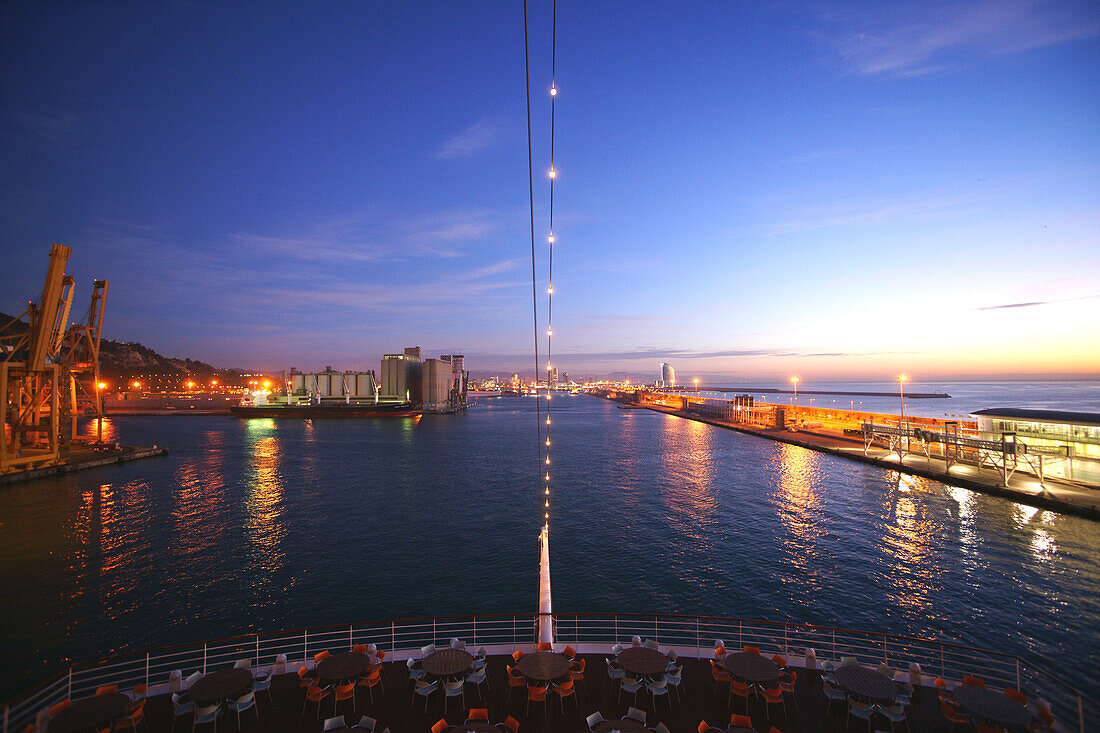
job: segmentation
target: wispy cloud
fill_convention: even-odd
[[[926,193],[905,197],[870,199],[847,199],[821,203],[804,207],[791,213],[783,219],[763,225],[760,233],[767,235],[782,235],[806,231],[838,227],[878,225],[903,220],[922,220],[961,216],[979,209],[994,194],[990,191],[975,194],[951,195]]]
[[[618,315],[608,314],[604,315],[594,314],[583,314],[576,317],[582,321],[598,321],[603,322],[607,321],[624,322],[645,322],[643,323],[671,320],[671,317],[666,316],[644,315]]]
[[[1068,302],[1073,302],[1085,300],[1100,299],[1100,294],[1089,295],[1067,298],[1025,302],[1013,303],[981,307],[974,309],[980,311],[986,311],[1035,307]]]
[[[398,261],[427,256],[454,258],[464,255],[460,245],[488,236],[499,228],[498,220],[491,212],[480,210],[452,210],[398,220],[382,216],[359,215],[327,218],[286,233],[233,233],[228,238],[251,255],[279,257],[319,264],[360,263]]]
[[[469,158],[488,149],[499,140],[502,130],[502,125],[497,121],[485,119],[472,125],[442,143],[434,156],[446,160]]]
[[[510,271],[514,268],[522,261],[519,257],[502,261],[491,265],[487,265],[476,269],[465,276],[468,279],[480,279]]]
[[[588,360],[598,362],[640,360],[654,361],[718,358],[764,357],[861,357],[913,353],[911,352],[876,351],[840,352],[809,352],[797,349],[729,349],[697,350],[677,348],[649,347],[640,347],[634,349],[567,352],[555,355],[559,359]],[[521,360],[530,358],[530,354],[492,354],[503,360]]]
[[[36,141],[51,144],[56,144],[62,141],[72,133],[76,124],[76,117],[71,114],[49,115],[31,112],[21,112],[14,115],[17,123],[28,136]]]
[[[858,18],[851,15],[838,17],[845,27],[827,31],[827,40],[849,70],[858,74],[912,77],[964,67],[975,59],[1009,55],[1068,42],[1100,37],[1100,14],[1094,1],[1074,2],[1070,0],[980,0],[976,2],[924,4],[898,4],[876,3],[860,8]]]

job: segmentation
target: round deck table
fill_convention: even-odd
[[[247,669],[230,668],[218,670],[206,675],[189,688],[187,692],[197,707],[208,706],[227,699],[235,699],[246,693],[250,688],[253,680],[251,671]]]
[[[123,694],[107,694],[76,701],[50,721],[48,728],[49,733],[77,733],[90,729],[98,729],[109,724],[122,714],[130,704],[129,698]]]
[[[496,726],[484,721],[478,721],[474,722],[466,723],[456,725],[452,728],[448,729],[454,733],[500,733],[501,729]]]
[[[621,719],[623,720],[606,721],[598,724],[592,729],[594,733],[611,733],[618,730],[622,733],[648,733],[647,727],[638,721],[631,719]]]
[[[438,677],[453,677],[460,674],[469,668],[473,661],[473,656],[465,650],[446,648],[436,650],[422,660],[422,667],[426,673]]]
[[[728,672],[741,681],[762,684],[775,681],[780,677],[781,671],[778,665],[770,659],[757,654],[742,652],[727,654],[722,663]]]
[[[562,654],[550,651],[538,651],[524,655],[517,664],[516,668],[525,678],[538,681],[549,682],[566,676],[569,671],[569,659]]]
[[[368,655],[358,652],[345,652],[329,656],[316,665],[315,671],[320,679],[327,682],[343,682],[354,679],[365,672],[370,662]]]
[[[663,673],[668,667],[668,657],[659,651],[645,647],[631,647],[623,649],[618,656],[618,664],[630,673],[643,676],[649,676]]]
[[[724,729],[723,733],[756,733],[755,729],[736,726],[732,726]]]
[[[837,684],[856,696],[880,702],[891,702],[897,694],[897,688],[894,681],[875,671],[856,665],[847,665],[835,669],[833,673]]]
[[[980,721],[987,720],[1007,726],[1022,726],[1028,724],[1033,718],[1025,706],[1003,694],[981,687],[963,685],[953,690],[953,696],[958,703],[975,718]]]

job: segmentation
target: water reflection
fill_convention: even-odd
[[[106,443],[114,443],[119,441],[119,434],[116,421],[108,417],[105,417],[100,420],[95,419],[85,420],[79,425],[78,432],[79,437],[86,440],[95,440],[99,438]],[[100,421],[102,425],[102,431],[100,434]]]
[[[926,624],[930,619],[937,579],[942,571],[936,558],[935,545],[940,526],[927,510],[923,497],[931,491],[930,482],[922,478],[900,473],[896,475],[896,490],[891,493],[891,503],[883,538],[884,549],[890,557],[890,571],[886,574],[887,596],[897,607],[909,613],[917,622]]]
[[[202,449],[198,456],[187,456],[179,462],[173,481],[175,505],[172,512],[173,530],[172,541],[182,554],[194,556],[203,554],[224,552],[226,536],[230,524],[226,519],[226,478],[225,451],[226,435],[219,431],[207,431],[201,436]]]
[[[660,496],[668,521],[672,528],[699,545],[692,545],[693,552],[700,553],[705,557],[710,548],[711,533],[704,528],[716,519],[719,503],[713,480],[714,455],[712,450],[713,428],[697,421],[667,418],[662,426],[665,445],[658,455],[663,473],[668,479],[660,486]]]
[[[808,604],[824,587],[823,579],[818,577],[817,570],[822,565],[818,547],[820,534],[821,476],[818,465],[822,457],[816,452],[787,444],[779,444],[769,461],[769,468],[776,477],[776,507],[779,518],[786,530],[781,540],[787,563],[793,570],[782,574],[782,582],[790,586],[792,597],[802,596],[801,602]]]
[[[282,447],[278,437],[268,436],[253,442],[250,463],[251,473],[245,505],[246,515],[246,533],[252,548],[253,563],[258,572],[252,573],[253,582],[258,585],[270,583],[270,573],[282,567],[284,555],[281,545],[287,533],[284,518],[283,484],[281,471]]]

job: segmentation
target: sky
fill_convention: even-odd
[[[854,379],[1015,374],[1100,375],[1100,6],[1086,2],[745,3],[581,2],[557,2],[553,362],[570,374],[659,374],[659,362],[671,361],[683,379]],[[473,374],[534,372],[523,12],[520,2],[406,3],[5,3],[0,6],[0,310],[12,313],[39,296],[52,242],[70,245],[80,313],[94,277],[109,280],[105,337],[142,343],[164,354],[250,369],[377,368],[380,355],[419,343],[427,354],[464,352]],[[539,331],[545,330],[550,146],[551,2],[529,0]]]

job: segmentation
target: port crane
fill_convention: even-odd
[[[75,279],[64,272],[72,249],[55,243],[52,248],[41,299],[30,303],[21,315],[0,326],[0,421],[4,425],[0,447],[0,473],[57,464],[63,461],[63,452],[77,437],[77,419],[82,416],[103,417],[99,376],[99,353],[108,281],[95,279],[89,308],[83,320],[67,327],[73,299]]]

